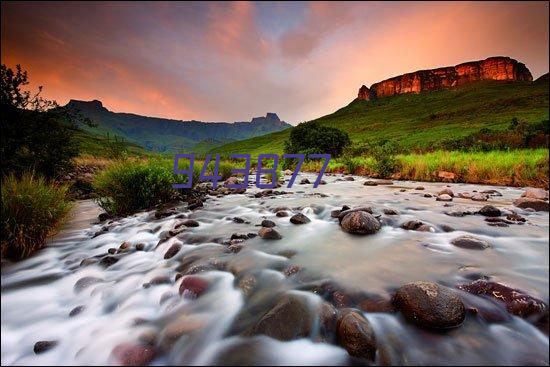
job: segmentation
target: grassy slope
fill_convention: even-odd
[[[105,157],[109,158],[110,153],[106,146],[107,138],[103,135],[99,135],[91,134],[84,130],[76,132],[76,139],[80,146],[80,155],[89,155],[99,157]],[[128,154],[135,156],[145,156],[153,154],[138,145],[130,142],[125,142],[125,147]],[[111,134],[111,139],[114,137]]]
[[[395,139],[406,149],[416,148],[427,149],[446,139],[464,136],[485,127],[495,129],[506,129],[513,117],[530,122],[548,120],[549,116],[548,109],[549,103],[548,82],[503,82],[485,81],[454,89],[421,94],[408,94],[372,101],[354,101],[347,106],[329,115],[324,116],[316,120],[324,125],[340,128],[348,132],[353,142],[361,143],[383,139]],[[282,153],[284,144],[290,133],[290,129],[283,131],[224,145],[211,150],[220,153],[249,153],[254,156],[260,153]]]

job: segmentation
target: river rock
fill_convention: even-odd
[[[394,209],[388,208],[384,208],[383,211],[384,214],[387,215],[398,215],[400,214],[399,211],[398,211]]]
[[[305,178],[301,180],[300,183],[301,184],[310,184],[310,183],[309,179]]]
[[[428,328],[441,329],[456,327],[462,323],[465,317],[465,308],[462,302],[456,293],[447,288],[431,282],[415,282],[403,286],[399,288],[393,298],[393,302],[397,309],[399,309],[407,320],[419,326]]]
[[[364,207],[359,207],[351,209],[341,210],[340,214],[338,216],[339,222],[341,223],[344,217],[349,214],[355,212],[365,212],[371,214],[373,214],[373,211],[371,207],[363,206]]]
[[[347,176],[342,179],[345,181],[355,181],[354,177],[351,176]]]
[[[549,203],[546,201],[538,199],[525,197],[520,197],[514,201],[514,205],[520,208],[525,209],[532,209],[536,211],[549,211]]]
[[[282,237],[275,229],[267,227],[262,227],[259,231],[258,233],[261,238],[273,240],[277,240],[282,238]]]
[[[483,250],[491,247],[491,245],[486,241],[482,239],[472,236],[468,235],[464,235],[456,238],[451,241],[453,245],[461,248],[479,250]]]
[[[334,330],[334,326],[329,324],[335,324],[336,320],[336,311],[332,306],[325,302],[321,302],[315,305],[308,299],[309,296],[288,293],[280,297],[280,298],[272,309],[267,312],[258,322],[245,332],[245,336],[250,336],[262,334],[283,341],[287,341],[302,338],[310,338],[315,331],[314,329],[320,326],[320,331],[324,330]]]
[[[416,230],[421,227],[424,223],[420,221],[416,220],[411,220],[401,224],[401,228],[408,230]]]
[[[99,262],[99,264],[105,267],[108,267],[118,262],[120,260],[116,257],[112,256],[104,256]]]
[[[145,248],[145,244],[143,243],[137,243],[135,247],[137,251],[143,251]]]
[[[529,188],[520,196],[522,197],[531,199],[544,200],[548,200],[549,196],[548,191],[538,188]]]
[[[276,214],[277,217],[285,217],[289,216],[288,212],[283,210],[279,211],[277,211]]]
[[[79,305],[81,306],[77,306],[72,309],[69,314],[69,317],[74,317],[81,313],[81,312],[85,310],[85,306],[83,305]]]
[[[488,200],[488,196],[485,194],[481,193],[477,193],[471,196],[471,200],[476,201],[486,201]]]
[[[497,217],[501,215],[502,214],[500,210],[500,209],[497,208],[491,205],[485,205],[477,212],[480,214],[489,217]]]
[[[230,185],[236,185],[240,183],[239,179],[237,177],[233,176],[225,180],[224,185],[226,187],[228,187]]]
[[[506,218],[507,220],[515,222],[520,222],[520,224],[526,222],[526,219],[520,215],[514,212],[511,212],[513,213],[507,215]]]
[[[198,227],[200,225],[198,221],[191,219],[189,219],[183,222],[183,224],[187,227]]]
[[[466,292],[477,295],[481,295],[489,297],[498,302],[503,303],[507,311],[512,314],[520,317],[525,318],[529,321],[538,324],[545,323],[547,328],[549,313],[548,305],[543,301],[531,296],[520,290],[512,288],[506,285],[488,280],[484,279],[480,279],[467,284],[458,285],[457,288]]]
[[[43,353],[55,347],[58,343],[58,342],[54,340],[49,340],[51,341],[39,341],[34,344],[33,350],[35,354],[38,354]]]
[[[415,190],[425,190],[425,187],[421,186],[417,186],[416,188],[415,186]]]
[[[371,214],[365,211],[354,211],[345,215],[341,221],[341,226],[343,230],[349,233],[356,234],[373,234],[377,232],[381,227],[380,222]]]
[[[115,248],[110,248],[106,251],[110,254],[115,254],[117,251],[117,249]]]
[[[87,276],[86,277],[80,278],[75,284],[73,288],[74,291],[78,293],[79,292],[94,284],[99,283],[103,281],[103,279],[97,277]]]
[[[450,202],[453,199],[452,196],[451,196],[447,194],[441,194],[436,197],[436,201]]]
[[[433,196],[433,195],[429,193],[425,193],[423,196],[423,197],[428,198],[434,197]]]
[[[468,192],[461,192],[457,194],[457,197],[466,199],[470,199],[472,198],[472,194]]]
[[[116,346],[113,350],[111,356],[115,360],[117,364],[125,366],[140,366],[149,365],[151,361],[155,358],[156,350],[154,346],[149,344],[142,344],[124,343]]]
[[[368,320],[363,315],[360,311],[348,308],[340,310],[340,312],[337,323],[337,339],[339,344],[353,357],[362,358],[372,361],[374,361],[376,353],[376,340],[374,331]]]
[[[455,196],[453,191],[449,188],[442,189],[444,190],[439,191],[437,195],[449,195],[447,196],[453,197]]]
[[[182,246],[181,243],[175,243],[170,246],[170,247],[166,252],[164,256],[164,259],[169,259],[175,256],[180,250]]]
[[[261,225],[262,227],[271,228],[276,226],[275,222],[274,222],[270,220],[264,219],[261,223]]]
[[[364,182],[364,185],[367,186],[377,186],[377,183],[376,182],[371,180],[368,180]]]
[[[312,221],[307,217],[307,216],[301,213],[297,213],[290,218],[290,222],[294,224],[305,224]]]
[[[204,278],[200,276],[188,275],[183,277],[180,285],[179,290],[180,295],[187,296],[192,298],[196,298],[202,295],[210,286],[210,282]]]

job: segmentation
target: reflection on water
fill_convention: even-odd
[[[415,190],[419,183],[401,182],[393,186],[362,186],[363,180],[337,181],[338,176],[326,176],[327,183],[314,190],[310,185],[294,185],[292,194],[261,198],[238,195],[210,197],[203,208],[192,212],[180,211],[201,223],[158,245],[160,234],[183,220],[174,215],[158,220],[149,213],[141,213],[114,223],[107,233],[92,238],[102,225],[87,225],[89,218],[98,214],[88,202],[80,207],[79,220],[57,236],[48,248],[32,258],[17,264],[4,265],[2,271],[2,364],[92,364],[117,363],[115,346],[148,343],[155,346],[154,364],[355,364],[344,349],[333,344],[316,342],[320,325],[313,323],[309,338],[283,342],[263,336],[245,337],[247,330],[272,306],[277,296],[290,290],[307,288],[306,283],[329,280],[352,292],[365,292],[388,298],[397,287],[411,281],[428,280],[452,287],[482,275],[519,289],[548,303],[548,213],[519,211],[527,220],[526,224],[491,228],[479,214],[460,217],[445,215],[450,210],[474,211],[486,204],[457,198],[450,205],[423,196],[444,189],[444,184],[421,184],[426,190]],[[376,332],[378,351],[376,364],[548,364],[548,336],[527,321],[507,314],[492,301],[462,293],[463,300],[503,313],[501,322],[489,324],[471,313],[462,326],[444,333],[423,330],[404,321],[399,313],[364,313]],[[371,205],[377,216],[387,207],[399,211],[399,215],[381,215],[385,224],[376,235],[353,236],[343,232],[329,213],[345,204],[353,206]],[[256,236],[241,242],[241,252],[233,253],[222,243],[235,234],[258,233],[258,225],[265,218],[274,221],[283,239],[269,242]],[[504,210],[514,209],[510,203],[523,192],[514,188],[451,184],[455,192],[497,189],[503,196],[490,198],[490,203]],[[81,266],[83,260],[106,255],[110,248],[118,248],[123,241],[143,245],[143,251],[132,250],[112,256],[119,260],[106,268],[97,264]],[[481,251],[462,249],[449,244],[452,239],[465,234],[472,234],[489,242],[492,248]],[[277,217],[273,211],[278,206],[308,215],[312,222],[302,225],[291,224],[288,217]],[[399,225],[412,218],[433,226],[433,232],[405,231]],[[47,353],[33,353],[34,342],[54,340],[59,343]],[[190,280],[182,297],[179,292],[182,279],[174,280],[178,272],[194,273],[199,278]],[[165,253],[176,242],[182,242],[182,248],[173,258],[165,259]],[[286,276],[292,264],[302,269],[296,276]],[[244,224],[233,221],[234,217],[244,218]]]

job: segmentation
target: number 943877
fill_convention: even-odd
[[[255,183],[258,188],[267,189],[274,188],[277,184],[279,156],[275,154],[259,154],[257,161]],[[195,160],[195,154],[175,154],[173,170],[175,175],[186,175],[186,182],[173,184],[173,188],[189,188],[193,187],[193,175]],[[245,164],[244,168],[236,168],[231,170],[232,175],[240,175],[243,180],[239,183],[226,185],[229,188],[240,189],[247,188],[250,174],[251,162],[251,154],[231,154],[230,160],[245,160]],[[207,154],[203,163],[199,178],[201,182],[210,181],[215,189],[219,181],[222,181],[222,177],[219,173],[220,157],[219,153],[214,155],[214,165],[209,176],[207,170],[209,165],[212,160],[212,154]],[[293,159],[297,161],[295,168],[289,181],[287,187],[292,187],[306,157],[304,154],[284,154],[281,159]],[[328,154],[308,154],[307,159],[325,159],[322,167],[313,185],[314,188],[318,187],[332,155]],[[188,160],[189,163],[185,169],[180,169],[179,161],[184,159]],[[269,182],[262,183],[261,175],[270,175],[273,179]],[[273,167],[264,167],[262,163],[266,159],[273,161]]]

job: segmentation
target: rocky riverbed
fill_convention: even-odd
[[[18,264],[2,264],[2,365],[87,364],[159,365],[170,364],[303,364],[321,365],[376,364],[548,364],[549,215],[547,191],[474,185],[371,180],[356,176],[326,175],[324,184],[313,190],[314,175],[303,174],[291,189],[260,190],[252,187],[245,191],[204,189],[193,200],[124,218],[107,218],[88,224],[95,207],[86,201],[76,219],[39,254]]]

